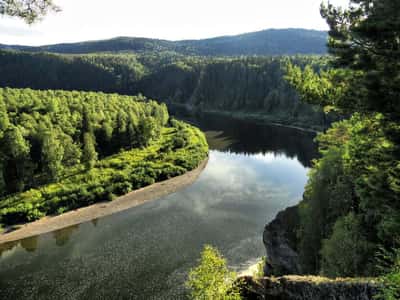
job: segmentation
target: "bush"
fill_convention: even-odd
[[[190,271],[188,280],[186,284],[190,291],[191,299],[198,300],[202,299],[207,300],[207,299],[220,300],[241,300],[239,288],[234,283],[237,275],[233,272],[229,271],[226,265],[226,261],[218,251],[217,249],[207,245],[201,254],[201,258],[199,262],[199,265]]]

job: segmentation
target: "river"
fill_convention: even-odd
[[[262,125],[209,115],[203,115],[189,120],[206,132],[210,147],[210,157],[208,165],[195,183],[181,191],[120,213],[51,233],[0,246],[0,299],[184,299],[184,283],[189,269],[194,266],[204,245],[209,244],[217,247],[227,259],[230,266],[238,271],[252,264],[265,254],[262,238],[263,227],[281,210],[298,203],[303,193],[311,160],[316,154],[313,133],[282,127]]]

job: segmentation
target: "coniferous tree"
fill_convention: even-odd
[[[304,100],[310,103],[323,105],[328,110],[335,109],[352,115],[350,119],[333,125],[325,134],[318,137],[322,156],[315,164],[309,180],[300,210],[300,255],[305,265],[313,272],[319,273],[321,269],[325,274],[333,276],[369,276],[380,273],[373,258],[381,246],[386,249],[399,248],[400,224],[400,138],[400,87],[400,0],[352,0],[348,9],[338,8],[330,4],[321,6],[321,13],[330,26],[329,39],[329,51],[333,56],[329,65],[318,72],[311,66],[293,66],[289,62],[287,79],[297,89]],[[347,257],[334,255],[339,247],[342,253],[348,253]],[[355,263],[349,267],[349,261]]]
[[[24,190],[25,181],[29,175],[29,171],[31,170],[29,160],[30,146],[23,136],[20,127],[11,125],[6,131],[1,141],[1,152],[4,170],[3,175],[6,182],[7,189],[10,193]]]
[[[83,150],[82,157],[82,161],[87,169],[89,169],[93,168],[97,160],[98,155],[95,148],[95,141],[93,135],[87,132],[84,135]]]
[[[44,169],[48,177],[49,181],[57,181],[62,173],[63,167],[62,163],[64,155],[64,148],[61,142],[57,136],[55,130],[51,130],[46,132],[43,140],[42,147],[42,162],[44,166]]]
[[[400,104],[398,100],[400,96],[400,43],[400,0],[352,0],[348,9],[343,10],[332,5],[322,5],[321,14],[326,20],[330,28],[329,35],[329,51],[335,58],[335,66],[354,70],[351,89],[354,97],[347,101],[355,100],[357,111],[364,110],[381,112],[394,117],[400,117]]]

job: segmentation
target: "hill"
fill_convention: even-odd
[[[318,66],[323,65],[326,58],[314,56],[299,57],[211,57],[185,56],[170,52],[135,54],[131,53],[115,54],[88,54],[78,55],[22,52],[16,51],[0,51],[0,87],[94,91],[132,95],[141,93],[147,97],[171,104],[188,107],[197,110],[239,114],[270,121],[303,127],[323,128],[327,121],[321,109],[300,102],[296,93],[284,79],[286,61],[290,60],[302,65],[308,63]]]
[[[172,51],[186,55],[217,56],[262,55],[283,55],[306,54],[326,54],[327,32],[323,31],[300,29],[269,29],[260,31],[231,36],[225,36],[206,39],[173,41],[146,38],[128,37],[118,37],[106,40],[89,41],[74,43],[66,43],[33,47],[17,45],[6,45],[0,44],[0,49],[4,49],[21,50],[33,52],[49,52],[58,53],[81,54],[99,52],[130,52],[141,53],[151,51]]]

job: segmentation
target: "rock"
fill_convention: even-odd
[[[379,286],[377,282],[367,279],[331,279],[313,276],[286,276],[282,277],[274,278],[267,277],[256,279],[252,277],[240,277],[242,290],[242,298],[249,300],[267,299],[270,300],[356,300],[373,300],[378,292]]]
[[[266,276],[279,276],[293,274],[302,274],[302,270],[297,249],[296,233],[299,223],[298,209],[296,206],[290,207],[279,213],[275,219],[264,228],[263,240],[266,250],[266,265],[264,268],[264,272]]]

